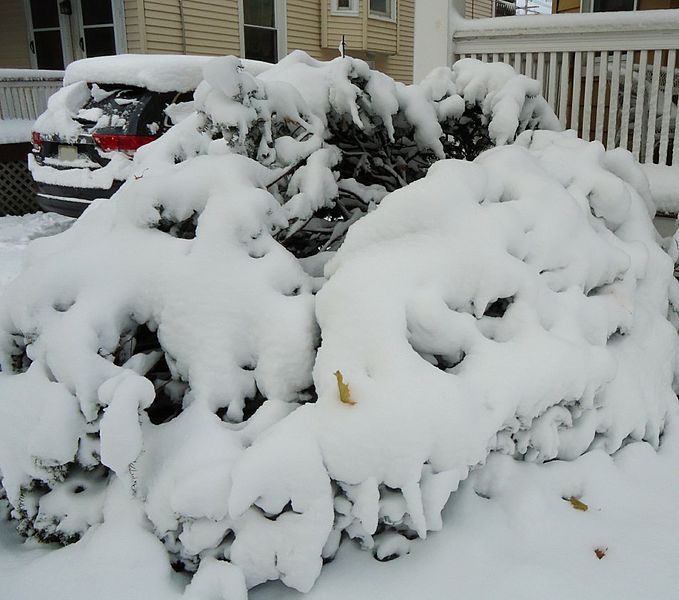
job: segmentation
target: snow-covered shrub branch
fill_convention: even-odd
[[[433,163],[445,157],[471,160],[488,147],[510,143],[523,129],[561,129],[558,121],[539,92],[538,82],[516,74],[508,65],[483,63],[467,59],[433,72],[421,86],[406,86],[367,66],[366,62],[346,58],[322,63],[297,50],[268,70],[254,76],[235,56],[216,60],[205,67],[205,78],[196,91],[194,105],[196,112],[164,137],[153,149],[141,150],[135,171],[138,176],[159,160],[170,162],[187,160],[196,155],[235,152],[254,159],[272,169],[270,188],[284,207],[289,223],[276,238],[301,258],[339,247],[348,227],[372,208],[387,194],[424,176]]]
[[[613,453],[630,440],[644,439],[656,447],[677,401],[672,389],[677,363],[677,335],[667,316],[677,317],[669,298],[679,299],[671,259],[659,248],[650,218],[647,182],[629,153],[578,140],[571,132],[532,131],[533,127],[555,125],[532,81],[514,76],[508,67],[465,61],[435,73],[420,87],[398,85],[359,61],[341,59],[323,64],[297,54],[254,77],[231,57],[210,62],[195,96],[195,109],[161,139],[138,152],[134,175],[110,201],[97,203],[67,232],[31,245],[26,269],[0,301],[0,472],[12,514],[27,535],[71,543],[105,518],[107,503],[125,501],[140,507],[177,568],[199,570],[189,595],[219,579],[252,586],[272,578],[307,591],[345,535],[385,560],[407,551],[409,540],[441,527],[441,509],[463,478],[495,451],[530,461],[573,458],[594,447]],[[351,403],[341,401],[336,372],[350,388]]]

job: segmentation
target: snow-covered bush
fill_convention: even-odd
[[[671,259],[658,247],[650,217],[647,182],[629,153],[578,140],[570,133],[526,130],[558,127],[534,83],[505,67],[466,60],[432,74],[422,86],[402,86],[353,59],[320,63],[298,54],[255,76],[240,69],[236,58],[217,59],[206,67],[190,113],[164,137],[138,152],[134,175],[111,200],[94,204],[68,232],[32,244],[26,269],[0,302],[0,472],[12,513],[27,535],[70,542],[104,519],[104,504],[121,486],[141,508],[178,568],[199,569],[191,595],[215,581],[251,586],[272,578],[307,591],[346,534],[385,560],[407,551],[409,540],[441,527],[441,509],[462,478],[495,451],[532,461],[573,458],[596,446],[612,453],[630,440],[643,438],[656,447],[677,397],[673,394],[677,336],[667,317],[677,293]]]
[[[509,143],[524,129],[561,129],[560,124],[539,91],[539,84],[503,64],[487,64],[468,59],[457,62],[453,69],[438,68],[419,86],[406,86],[354,59],[337,59],[324,64],[298,50],[255,77],[235,56],[214,60],[204,70],[205,79],[198,87],[191,107],[197,110],[152,147],[141,149],[134,172],[141,177],[151,165],[178,163],[202,154],[241,153],[269,167],[272,172],[265,184],[283,206],[288,223],[275,237],[298,257],[308,257],[320,251],[338,248],[349,226],[368,211],[388,193],[424,176],[431,164],[443,158],[472,159],[491,146]],[[183,216],[168,216],[171,222],[181,222]]]

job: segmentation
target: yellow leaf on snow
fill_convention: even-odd
[[[334,374],[337,379],[338,386],[340,399],[341,402],[347,404],[351,405],[355,405],[356,403],[351,397],[350,390],[347,384],[344,382],[342,373],[338,369]]]
[[[583,502],[579,499],[574,496],[571,496],[568,500],[574,509],[582,511],[586,511],[590,508],[589,507],[586,503]]]

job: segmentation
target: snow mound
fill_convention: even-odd
[[[68,232],[30,244],[25,270],[0,299],[0,472],[12,513],[25,535],[66,543],[108,523],[107,506],[122,495],[143,513],[179,568],[198,572],[187,596],[243,597],[244,589],[275,578],[301,591],[309,590],[345,535],[385,561],[410,552],[408,540],[441,528],[441,510],[460,482],[494,452],[529,461],[573,458],[595,447],[613,453],[632,439],[658,446],[675,398],[672,388],[677,362],[676,313],[668,298],[679,298],[671,260],[656,243],[646,180],[630,154],[579,140],[571,132],[523,131],[542,124],[531,84],[502,69],[496,77],[478,60],[433,75],[426,87],[402,86],[350,58],[321,63],[298,53],[259,75],[249,74],[233,56],[209,62],[195,96],[196,111],[135,157],[135,173],[110,201],[96,201]],[[515,143],[459,160],[515,138]]]
[[[32,128],[34,121],[31,119],[0,119],[0,144],[10,144],[30,142]]]
[[[215,57],[203,56],[171,55],[145,55],[124,54],[84,59],[70,63],[65,71],[64,86],[79,82],[128,85],[145,88],[157,92],[190,92],[196,89],[202,78],[202,69]],[[257,61],[247,60],[248,68],[258,73],[268,68],[268,64]]]

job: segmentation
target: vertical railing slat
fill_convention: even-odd
[[[526,54],[525,69],[525,73],[528,77],[533,78],[533,53],[531,52],[527,52]]]
[[[666,79],[664,91],[664,99],[662,111],[659,154],[659,164],[668,164],[668,155],[669,135],[671,118],[672,98],[674,94],[674,76],[676,61],[676,50],[670,50],[668,53],[668,58],[666,70]],[[675,131],[675,139],[677,134]]]
[[[609,98],[609,109],[608,128],[606,146],[607,150],[615,147],[615,142],[617,126],[619,85],[620,75],[621,52],[616,50],[613,54],[610,91]]]
[[[541,93],[545,96],[545,85],[544,76],[545,56],[544,52],[538,52],[537,68],[537,72],[535,78],[540,82],[541,88]]]
[[[548,90],[547,101],[556,109],[556,95],[557,73],[557,52],[551,52],[549,56],[548,85]]]
[[[591,122],[591,114],[593,94],[594,64],[595,56],[593,51],[588,51],[587,54],[584,96],[583,117],[583,123],[581,137],[586,140],[591,140],[591,134],[590,130]]]
[[[643,125],[643,117],[646,86],[646,70],[648,54],[648,50],[641,50],[640,55],[639,68],[637,76],[637,80],[635,106],[633,136],[632,153],[637,160],[641,160],[641,141]]]
[[[598,77],[598,87],[596,113],[595,130],[595,140],[603,140],[603,135],[605,116],[606,93],[608,80],[608,52],[603,50],[600,54],[600,61]]]
[[[625,59],[625,72],[623,92],[623,101],[621,115],[620,138],[617,145],[625,149],[629,149],[629,122],[631,103],[631,94],[633,82],[633,75],[634,51],[627,51]]]
[[[582,53],[576,51],[574,57],[573,87],[571,111],[571,118],[570,127],[580,134],[579,117],[580,95],[581,88],[582,64]]]
[[[644,162],[648,163],[652,163],[654,154],[656,135],[656,122],[658,102],[662,52],[655,50],[652,69],[652,76],[649,100],[648,123],[645,148],[645,158]]]
[[[514,55],[514,60],[513,65],[515,70],[519,73],[523,74],[522,65],[522,56],[520,52],[515,52]]]
[[[570,56],[570,52],[564,52],[560,54],[562,55],[561,65],[559,91],[558,114],[561,124],[567,128],[568,104],[569,80],[569,74],[570,64],[569,60]]]

